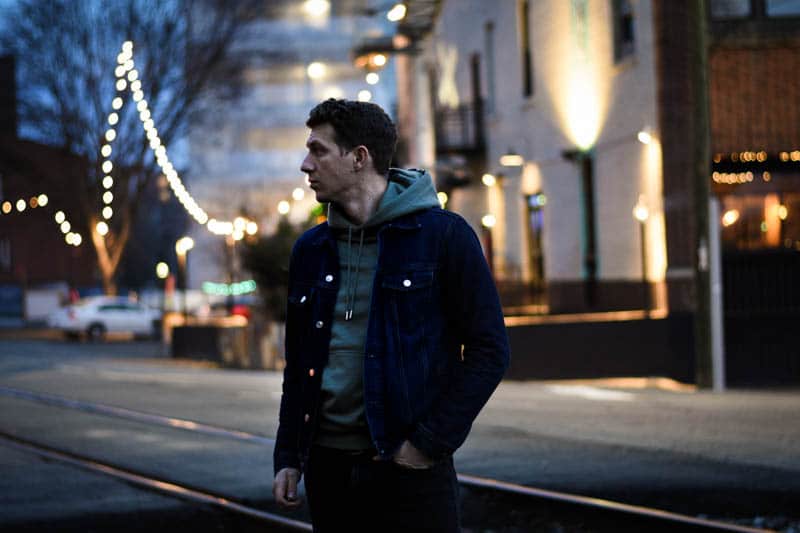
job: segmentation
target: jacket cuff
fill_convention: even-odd
[[[273,461],[274,471],[274,475],[284,468],[292,468],[296,469],[302,473],[300,462],[297,457],[290,454],[280,454],[278,457],[277,453]]]
[[[437,462],[451,455],[454,450],[436,438],[431,431],[422,424],[418,424],[415,430],[408,438],[409,442],[428,457]]]

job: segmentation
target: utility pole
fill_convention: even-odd
[[[711,314],[709,264],[710,255],[709,222],[709,210],[710,136],[708,90],[708,54],[707,1],[699,0],[695,2],[689,2],[689,15],[685,22],[690,25],[689,34],[692,38],[689,46],[693,109],[691,111],[693,118],[693,131],[690,136],[693,141],[693,161],[692,170],[694,187],[693,196],[695,238],[694,285],[694,300],[695,366],[696,384],[701,388],[711,388],[713,384],[712,371]]]

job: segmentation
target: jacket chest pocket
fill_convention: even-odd
[[[412,270],[404,272],[384,273],[382,281],[382,286],[387,303],[391,306],[393,318],[400,327],[401,335],[413,334],[413,330],[422,325],[429,314],[432,303],[434,279],[434,270]]]

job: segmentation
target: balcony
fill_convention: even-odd
[[[435,126],[436,148],[437,155],[462,155],[470,158],[477,157],[485,157],[485,140],[483,116],[483,105],[480,100],[474,103],[462,104],[454,108],[436,108],[434,116]]]

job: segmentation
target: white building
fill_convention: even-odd
[[[449,208],[464,215],[490,246],[495,275],[507,305],[540,304],[554,312],[586,309],[642,308],[642,253],[639,222],[632,213],[638,203],[647,208],[645,246],[646,276],[654,295],[653,306],[665,306],[663,284],[667,270],[657,100],[653,19],[650,1],[476,0],[443,1],[432,31],[423,41],[424,54],[398,62],[398,79],[416,78],[416,101],[404,100],[402,90],[397,113],[424,108],[426,100],[436,102],[428,118],[436,127],[418,128],[409,144],[422,143],[408,152],[409,166],[432,164],[433,143],[440,187],[449,193]],[[483,230],[482,221],[494,226]]]

